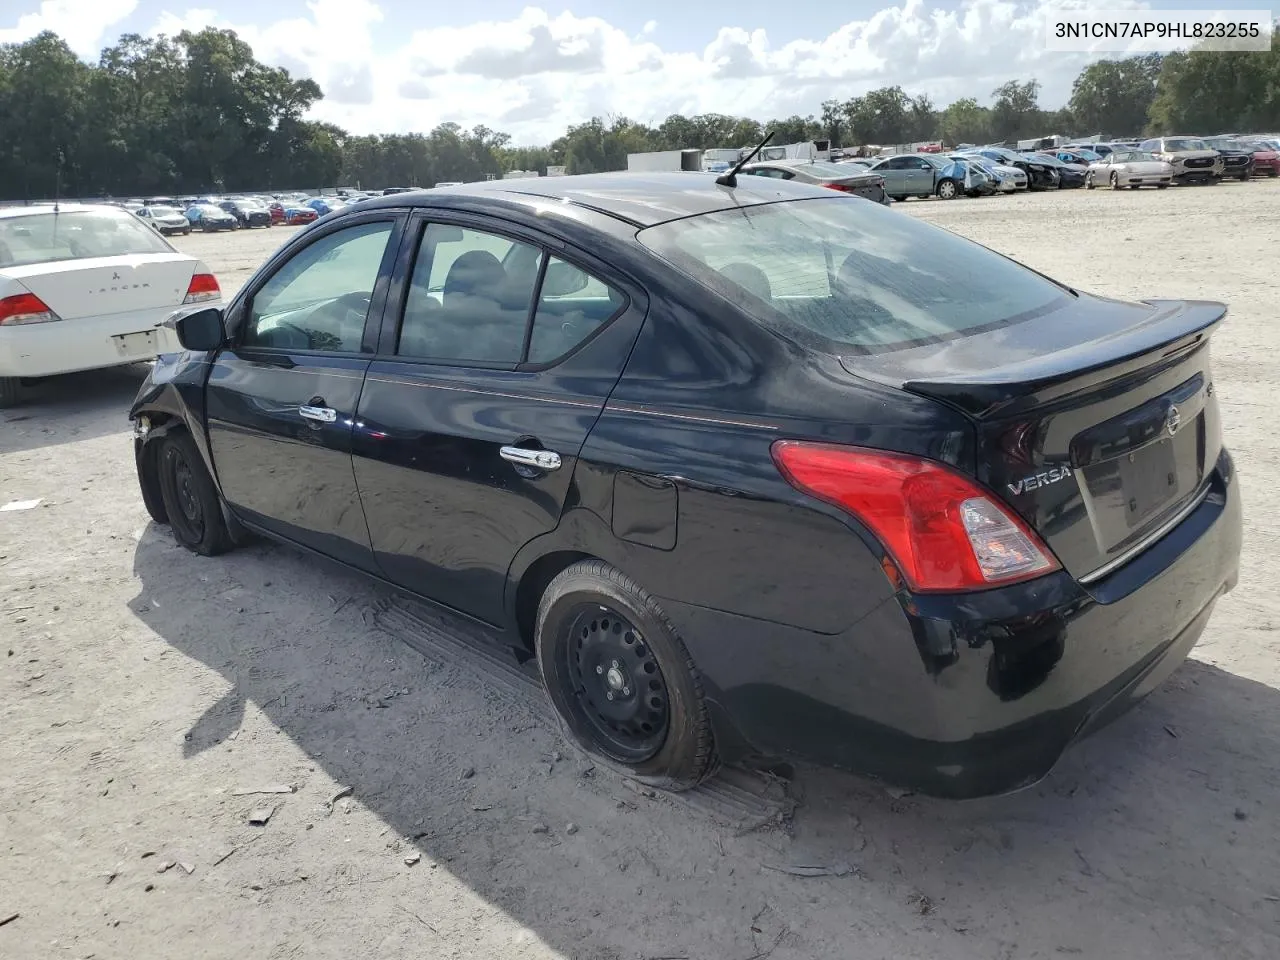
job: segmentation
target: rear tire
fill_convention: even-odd
[[[16,406],[21,402],[23,394],[21,379],[16,377],[0,377],[0,409]]]
[[[653,787],[675,791],[688,790],[709,777],[718,767],[712,729],[697,669],[677,632],[655,600],[632,579],[600,560],[584,560],[569,566],[549,584],[539,604],[535,641],[536,654],[545,688],[565,734],[598,762]]]
[[[1280,169],[1273,167],[1268,171],[1268,177],[1275,178],[1280,176]]]
[[[948,200],[956,199],[960,192],[955,181],[950,179],[944,179],[938,183],[936,190],[936,195],[939,199]]]
[[[157,480],[170,527],[178,543],[201,555],[212,556],[226,552],[233,544],[222,513],[220,498],[191,436],[182,430],[168,435],[159,441],[161,445],[156,456]]]

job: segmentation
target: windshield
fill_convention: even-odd
[[[172,207],[164,206],[154,206],[149,208],[150,214],[154,217],[163,217],[182,216],[181,212]]]
[[[731,300],[757,322],[836,354],[873,353],[947,339],[1025,319],[1052,306],[1066,296],[1064,290],[1043,277],[966,239],[876,204],[852,204],[837,198],[802,200],[731,209],[665,223],[639,231],[640,242],[682,272]]]
[[[123,210],[67,210],[63,212],[0,218],[0,267],[6,267],[104,257],[165,253],[174,251],[154,229]]]
[[[225,211],[218,207],[211,205],[197,205],[193,208],[202,215],[211,216],[225,216]]]
[[[1206,143],[1202,140],[1190,138],[1169,138],[1164,141],[1164,150],[1170,152],[1205,150],[1210,149]]]
[[[1114,162],[1161,162],[1152,154],[1147,152],[1137,151],[1119,151],[1112,154],[1112,158]]]

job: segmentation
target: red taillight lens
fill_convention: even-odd
[[[207,273],[194,273],[191,279],[183,302],[187,304],[202,302],[220,298],[220,287],[214,275]]]
[[[21,325],[41,323],[60,320],[61,318],[55,313],[36,295],[29,293],[24,293],[0,299],[0,325]]]
[[[827,188],[843,192],[851,192],[852,188],[845,184],[832,182],[823,183]]]
[[[943,464],[915,457],[855,447],[777,440],[771,450],[776,464],[789,483],[803,492],[844,509],[863,522],[880,541],[912,590],[922,592],[977,590],[1031,579],[1060,567],[1030,528],[969,479]]]

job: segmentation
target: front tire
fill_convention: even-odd
[[[957,198],[959,192],[955,180],[944,179],[936,186],[936,195],[939,199],[950,200]]]
[[[566,735],[602,764],[654,787],[675,791],[688,790],[709,777],[718,766],[712,730],[697,669],[676,630],[652,596],[624,574],[600,560],[585,560],[568,567],[550,583],[539,604],[535,641],[536,655],[546,690]]]
[[[0,410],[18,405],[21,401],[23,393],[21,379],[16,377],[0,377]]]
[[[1119,190],[1119,179],[1117,173],[1113,172],[1110,176],[1109,184],[1111,190]]]
[[[201,555],[212,556],[225,552],[233,545],[222,514],[220,498],[192,438],[185,432],[176,432],[163,437],[156,459],[157,480],[170,527],[178,543]]]
[[[1095,188],[1093,173],[1091,172],[1086,174],[1084,184],[1085,190],[1091,190]]]

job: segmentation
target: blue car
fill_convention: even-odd
[[[305,204],[315,211],[318,215],[323,216],[340,209],[344,208],[349,205],[337,198],[332,197],[326,198],[318,197],[305,201]]]
[[[213,232],[223,230],[234,230],[239,228],[239,222],[234,216],[214,205],[197,203],[186,210],[185,215],[193,228],[197,228],[204,232]]]

